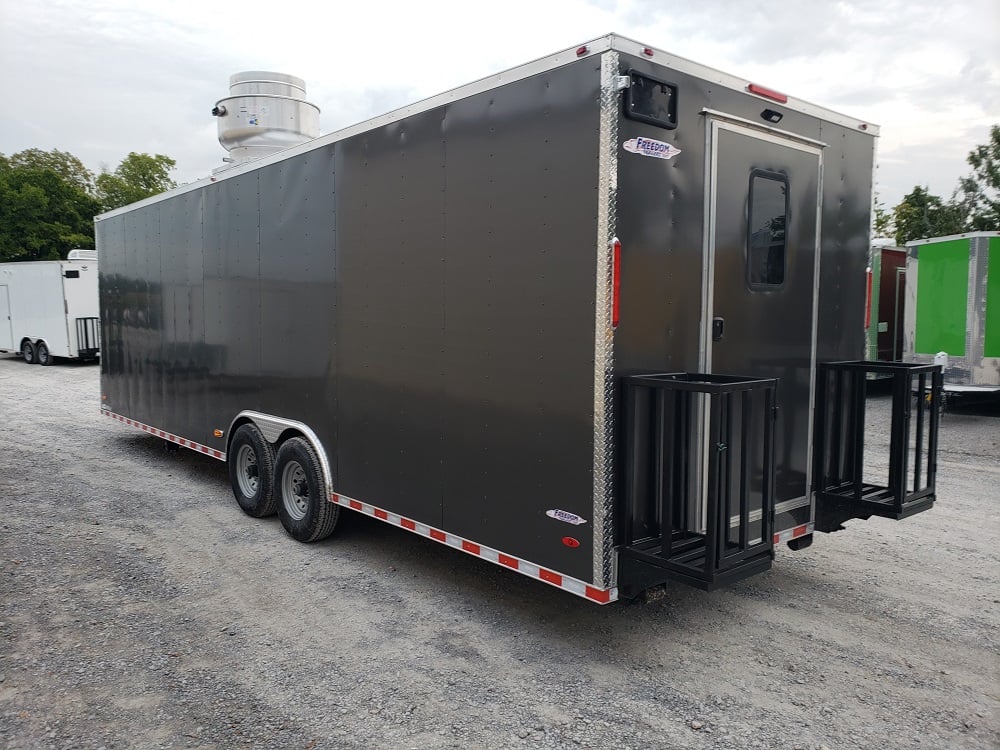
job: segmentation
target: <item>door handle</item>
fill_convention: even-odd
[[[724,335],[725,319],[721,317],[714,317],[712,323],[712,341],[721,341]]]

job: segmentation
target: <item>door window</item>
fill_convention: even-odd
[[[746,258],[748,284],[751,289],[762,290],[772,289],[784,285],[786,262],[786,220],[788,212],[788,181],[786,176],[779,173],[754,170],[750,177],[748,222]]]

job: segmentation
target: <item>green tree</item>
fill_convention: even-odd
[[[965,231],[993,231],[1000,230],[1000,125],[993,125],[990,131],[990,139],[987,144],[979,145],[968,154],[967,161],[974,168],[971,175],[961,179],[959,186],[955,193],[954,200],[960,206],[964,219]]]
[[[893,236],[895,232],[893,213],[885,209],[885,205],[879,198],[876,192],[874,203],[873,228],[872,226],[873,237],[886,237]]]
[[[896,229],[895,236],[896,244],[902,246],[908,241],[924,238],[944,236],[964,232],[962,209],[957,202],[945,202],[940,197],[931,195],[925,187],[916,186],[892,211]]]
[[[175,187],[176,183],[168,175],[176,166],[175,160],[162,154],[151,155],[143,153],[130,152],[113,172],[103,171],[96,179],[96,188],[97,196],[104,210],[111,210],[147,198]]]
[[[17,169],[40,170],[49,169],[53,171],[69,183],[91,195],[94,190],[94,175],[79,159],[72,154],[55,149],[48,151],[32,148],[15,153],[7,160],[10,166]]]
[[[0,154],[0,262],[57,259],[65,257],[69,250],[76,247],[94,248],[93,216],[100,210],[97,200],[80,187],[77,182],[66,178],[50,166],[45,166],[44,152],[33,149],[27,157],[24,151],[7,158]]]

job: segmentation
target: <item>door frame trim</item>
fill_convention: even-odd
[[[823,142],[706,108],[701,113],[705,118],[705,207],[703,230],[702,300],[699,333],[699,367],[701,372],[712,373],[711,317],[714,306],[714,283],[715,267],[719,136],[721,132],[730,132],[814,155],[817,160],[817,177],[815,211],[814,262],[811,330],[805,495],[798,500],[812,504],[812,457],[818,336],[819,285],[822,250],[822,215],[824,172],[824,149],[829,145]],[[702,475],[707,471],[708,450],[705,442],[708,436],[703,427],[709,417],[707,403],[696,439],[701,453]],[[701,488],[702,506],[707,503],[707,488]]]
[[[11,310],[11,298],[9,284],[0,285],[5,291],[7,309],[0,318],[0,326],[6,325],[6,329],[8,333],[11,344],[11,351],[19,351],[19,343],[14,341],[13,326],[13,316]]]

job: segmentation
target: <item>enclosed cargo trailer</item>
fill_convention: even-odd
[[[917,240],[907,243],[906,275],[908,279],[905,324],[905,360],[916,363],[939,362],[943,367],[945,390],[953,393],[1000,392],[1000,232],[976,232],[944,237]]]
[[[868,278],[869,289],[866,316],[866,324],[868,345],[867,358],[873,361],[893,362],[902,360],[904,331],[906,275],[906,248],[895,246],[895,240],[872,240],[872,246],[869,259]]]
[[[26,363],[51,365],[54,357],[85,360],[98,358],[100,350],[97,253],[91,250],[71,250],[67,260],[0,263],[0,352],[19,352]]]
[[[850,518],[902,517],[930,506],[934,499],[933,422],[919,432],[915,457],[908,454],[909,384],[915,377],[933,396],[933,367],[892,369],[908,397],[896,400],[895,475],[883,486],[863,482],[859,431],[864,425],[864,303],[876,127],[611,34],[97,218],[103,316],[107,343],[102,365],[102,411],[121,422],[227,462],[237,502],[252,516],[276,513],[291,536],[309,542],[331,534],[341,508],[353,509],[600,603],[634,595],[673,579],[709,589],[767,569],[780,541],[801,547]],[[912,486],[903,481],[908,459],[923,467]]]

